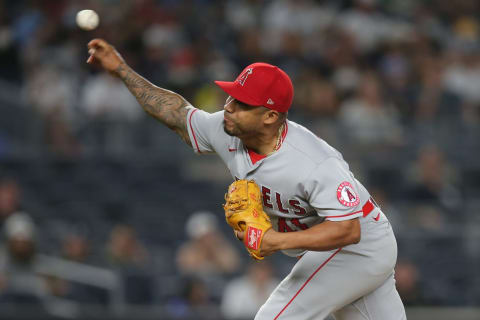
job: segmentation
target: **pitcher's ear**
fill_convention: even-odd
[[[264,113],[264,120],[265,124],[273,124],[277,122],[280,118],[280,113],[274,110],[268,110],[268,111]]]

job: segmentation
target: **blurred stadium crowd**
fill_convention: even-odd
[[[117,313],[156,309],[168,318],[251,319],[248,301],[236,295],[266,297],[277,280],[286,274],[293,262],[278,254],[264,264],[250,266],[246,255],[221,221],[223,194],[230,179],[216,157],[197,158],[172,132],[146,116],[120,81],[86,65],[86,42],[100,36],[113,44],[135,70],[157,85],[179,92],[195,106],[213,112],[221,109],[226,95],[213,85],[213,80],[232,80],[243,67],[254,61],[270,62],[286,70],[295,84],[295,99],[289,118],[306,126],[343,153],[358,178],[369,188],[393,224],[399,245],[397,286],[406,305],[479,306],[480,302],[480,98],[480,2],[475,0],[325,0],[231,1],[119,0],[87,1],[62,0],[0,1],[0,223],[3,235],[0,263],[0,310],[7,313],[9,304],[27,303],[53,315],[76,317],[87,312],[80,304],[94,305],[94,312]],[[97,10],[101,19],[100,28],[90,32],[79,30],[74,23],[76,11],[86,8]]]

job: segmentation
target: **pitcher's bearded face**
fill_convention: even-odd
[[[224,106],[224,131],[229,135],[239,137],[255,133],[261,125],[262,117],[261,117],[265,111],[264,108],[245,104],[229,96]]]

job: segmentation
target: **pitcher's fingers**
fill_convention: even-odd
[[[86,63],[90,64],[94,63],[95,58],[94,57],[93,55],[90,55],[87,60]]]
[[[102,39],[97,38],[92,40],[87,44],[88,49],[89,48],[104,48],[108,46],[108,45],[106,41]]]
[[[235,230],[234,233],[235,231],[235,235],[238,240],[243,241],[244,237],[244,232]]]

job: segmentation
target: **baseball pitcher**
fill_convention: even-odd
[[[123,81],[145,111],[173,130],[198,154],[215,153],[224,161],[235,180],[228,189],[224,206],[227,221],[252,257],[258,261],[278,250],[298,259],[290,274],[282,281],[256,315],[257,320],[277,319],[292,320],[323,319],[332,313],[337,320],[397,320],[406,319],[404,307],[395,287],[394,268],[397,257],[397,245],[390,223],[364,187],[353,175],[340,153],[304,127],[287,119],[287,114],[292,102],[294,90],[290,79],[286,73],[277,67],[266,63],[255,63],[247,66],[233,82],[215,81],[217,85],[228,94],[223,111],[210,114],[192,106],[180,95],[154,85],[134,72],[111,45],[100,39],[93,39],[88,45],[90,56],[86,63],[97,64]]]

